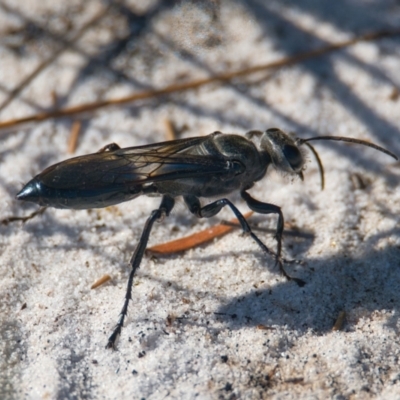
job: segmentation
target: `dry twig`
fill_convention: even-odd
[[[219,224],[210,228],[195,233],[186,237],[148,248],[146,251],[154,254],[161,255],[173,254],[179,252],[185,251],[198,246],[209,242],[215,238],[222,236],[231,231],[236,226],[230,226],[223,224]],[[254,212],[249,212],[243,215],[246,218],[250,217]],[[237,219],[232,219],[232,223],[238,222]]]
[[[258,65],[220,74],[210,77],[182,83],[177,83],[158,89],[147,90],[124,97],[83,104],[62,109],[34,114],[26,117],[9,120],[0,123],[0,129],[14,127],[18,125],[33,122],[37,122],[54,118],[60,118],[90,112],[104,107],[129,103],[141,100],[163,96],[185,91],[196,89],[202,86],[213,83],[230,81],[236,78],[252,74],[257,72],[289,66],[342,49],[363,41],[370,41],[400,35],[400,29],[373,32],[359,36],[349,40],[337,43],[289,57],[283,58],[274,62]]]
[[[94,25],[101,19],[109,12],[109,7],[106,7],[99,12],[95,16],[79,29],[71,39],[63,42],[61,47],[56,50],[52,55],[41,63],[26,77],[19,84],[19,85],[10,92],[8,97],[3,102],[0,106],[0,112],[11,103],[22,91],[25,88],[43,71],[52,63],[67,49],[83,35],[88,29]]]
[[[112,279],[111,278],[110,275],[106,274],[104,275],[93,283],[91,287],[91,289],[95,289],[100,286]]]
[[[80,135],[82,123],[79,120],[75,120],[77,121],[74,121],[71,128],[70,135],[68,143],[68,153],[71,154],[75,153],[79,136]]]

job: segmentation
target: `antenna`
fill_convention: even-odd
[[[296,138],[296,144],[299,145],[305,144],[310,149],[317,161],[319,168],[321,180],[321,190],[323,190],[325,185],[324,172],[324,168],[320,158],[317,152],[313,146],[307,142],[317,140],[325,140],[340,141],[358,144],[373,148],[388,155],[392,157],[396,160],[398,160],[398,158],[395,154],[384,148],[375,144],[362,140],[358,139],[339,136],[319,136],[315,137],[306,139]]]
[[[306,139],[297,139],[298,144],[304,144],[307,142],[315,140],[325,140],[340,141],[359,144],[369,147],[373,148],[390,156],[396,160],[398,160],[398,158],[395,154],[384,148],[375,144],[371,143],[370,142],[358,139],[339,136],[317,136],[319,137],[315,137]]]

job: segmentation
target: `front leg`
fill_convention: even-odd
[[[276,241],[277,239],[277,255],[276,260],[282,273],[286,278],[290,280],[294,280],[299,286],[303,286],[305,283],[302,279],[294,278],[287,274],[283,266],[281,255],[282,243],[282,239],[284,224],[284,220],[283,215],[281,209],[277,206],[272,204],[266,203],[261,202],[251,197],[246,191],[242,191],[241,196],[246,202],[249,208],[254,211],[258,213],[265,214],[278,214],[278,221],[275,236]]]
[[[284,224],[284,220],[283,215],[281,209],[277,206],[272,204],[266,203],[261,202],[253,198],[246,192],[242,190],[241,196],[246,202],[249,208],[254,211],[258,213],[265,214],[278,214],[278,221],[275,236],[276,241],[277,239],[277,255],[279,258],[281,257],[282,239]]]

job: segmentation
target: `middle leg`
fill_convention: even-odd
[[[198,198],[194,196],[184,196],[184,200],[188,207],[191,213],[195,215],[199,218],[208,218],[216,215],[223,207],[228,206],[232,211],[235,215],[239,222],[241,226],[243,233],[251,236],[251,237],[260,247],[264,252],[276,258],[278,257],[275,253],[268,249],[266,245],[254,234],[245,218],[232,202],[225,198],[217,200],[207,205],[202,207]]]

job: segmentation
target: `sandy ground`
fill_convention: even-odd
[[[283,256],[303,260],[304,265],[287,265],[289,273],[306,281],[304,288],[282,278],[272,259],[263,255],[255,243],[236,231],[207,245],[168,257],[145,257],[135,280],[132,305],[115,352],[104,348],[122,305],[129,269],[129,260],[147,218],[160,199],[145,197],[105,209],[76,211],[52,209],[25,224],[18,222],[0,226],[0,348],[0,398],[5,399],[152,399],[171,398],[182,399],[333,398],[337,399],[400,398],[399,337],[400,271],[400,164],[383,154],[365,147],[329,142],[315,143],[325,168],[326,188],[321,192],[317,164],[309,152],[304,182],[272,171],[250,191],[258,199],[281,206],[289,234],[284,237]],[[206,1],[202,2],[136,1],[115,4],[103,13],[105,2],[63,2],[10,0],[0,2],[0,121],[4,121],[54,108],[125,96],[136,91],[168,85],[272,61],[378,30],[399,27],[400,3],[393,1],[315,1]],[[165,119],[169,119],[182,137],[201,136],[217,130],[242,134],[251,129],[282,128],[304,138],[319,135],[343,135],[372,141],[400,155],[400,36],[357,45],[286,68],[254,74],[230,83],[208,85],[191,91],[1,131],[0,167],[1,216],[26,215],[36,209],[33,204],[17,202],[13,197],[29,179],[49,165],[72,156],[67,150],[71,127],[76,120],[83,123],[75,156],[93,152],[113,141],[124,147],[166,140]],[[190,215],[181,200],[170,217],[155,225],[149,245],[191,234],[232,216],[228,209],[210,220],[198,220]],[[274,228],[276,217],[256,215],[249,220],[254,228]],[[10,99],[11,92],[45,60],[52,62]],[[106,273],[113,279],[96,290],[89,289],[94,281]],[[269,247],[276,246],[271,233],[257,232]],[[236,193],[230,197],[244,213],[248,209]],[[343,311],[346,315],[340,330],[331,330]],[[98,14],[98,20],[82,32],[78,31]]]

